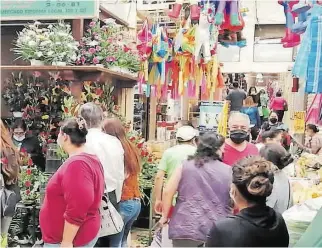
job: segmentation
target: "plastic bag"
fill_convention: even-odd
[[[173,241],[169,239],[168,233],[169,227],[168,225],[164,225],[163,227],[156,230],[153,240],[150,246],[151,248],[162,247],[173,247],[172,242]]]
[[[311,223],[322,206],[322,197],[317,198],[308,200],[301,204],[298,204],[292,207],[283,213],[283,217],[286,223],[288,230],[290,238],[289,242],[290,246],[294,246],[301,237],[305,232]]]

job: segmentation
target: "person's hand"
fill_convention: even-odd
[[[160,200],[156,200],[154,209],[157,214],[161,214],[162,212],[162,201]]]
[[[168,223],[168,218],[166,218],[162,216],[160,220],[159,219],[159,223],[161,227]]]
[[[65,242],[63,241],[60,246],[62,248],[72,248],[73,246],[73,244],[69,242]]]

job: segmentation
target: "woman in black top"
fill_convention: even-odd
[[[262,158],[258,157],[250,157],[242,160],[233,167],[233,181],[231,189],[231,196],[236,206],[240,211],[237,215],[226,218],[216,222],[210,232],[206,245],[208,247],[288,247],[289,243],[289,236],[286,225],[282,216],[266,205],[266,198],[272,193],[274,178],[274,165]]]

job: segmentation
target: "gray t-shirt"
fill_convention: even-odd
[[[240,111],[243,105],[243,100],[246,99],[246,95],[245,91],[244,91],[240,89],[232,89],[229,93],[227,97],[226,96],[226,100],[229,100],[231,102],[230,107],[230,111]]]

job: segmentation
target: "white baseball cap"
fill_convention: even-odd
[[[176,139],[184,142],[192,140],[194,138],[199,135],[199,132],[197,130],[190,126],[183,126],[179,128],[178,127],[176,134]]]

